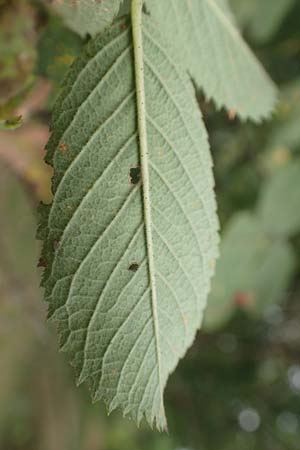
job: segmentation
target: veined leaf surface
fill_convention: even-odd
[[[207,136],[190,81],[165,45],[158,31],[145,15],[143,19],[143,47],[138,47],[144,66],[142,75],[143,93],[135,78],[132,33],[130,22],[118,22],[104,34],[91,41],[83,54],[72,67],[53,115],[52,136],[48,145],[48,160],[54,167],[54,199],[51,207],[44,207],[40,235],[44,240],[43,259],[46,265],[44,280],[50,315],[57,323],[61,346],[68,353],[80,382],[87,381],[95,399],[103,398],[111,411],[118,406],[139,422],[144,415],[151,424],[155,422],[159,429],[165,428],[166,424],[163,402],[163,393],[168,377],[191,344],[200,325],[217,254],[218,228],[210,157]],[[146,121],[143,134],[137,125]],[[143,113],[141,117],[141,98]]]
[[[172,43],[199,87],[202,87],[207,97],[213,99],[219,108],[224,106],[234,114],[238,113],[241,118],[249,118],[258,120],[269,115],[273,108],[276,96],[276,91],[273,84],[242,38],[235,24],[226,0],[147,0],[147,5],[153,18],[161,25],[163,31]]]
[[[122,0],[54,0],[52,6],[58,14],[62,16],[67,26],[80,35],[84,37],[88,34],[92,36],[96,35],[106,27],[112,23],[113,19],[117,16]]]

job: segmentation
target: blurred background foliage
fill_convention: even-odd
[[[300,450],[300,206],[300,0],[230,0],[244,34],[280,89],[278,106],[271,120],[259,126],[240,122],[224,112],[216,112],[213,105],[205,103],[199,91],[199,100],[209,132],[215,165],[216,185],[223,240],[203,329],[168,384],[166,399],[169,421],[169,435],[155,434],[144,425],[140,429],[116,412],[108,418],[103,403],[92,404],[84,387],[75,389],[73,375],[57,348],[53,330],[45,322],[45,306],[42,301],[36,264],[39,246],[35,239],[37,202],[51,200],[50,186],[51,170],[43,162],[44,146],[47,140],[51,107],[65,72],[84,44],[83,40],[64,26],[62,21],[51,12],[51,3],[34,0],[0,0],[0,320],[0,450],[180,450]]]

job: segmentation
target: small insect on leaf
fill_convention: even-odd
[[[131,167],[129,173],[129,178],[130,184],[131,184],[135,185],[139,183],[141,175],[141,171],[140,167]]]
[[[131,264],[130,265],[128,268],[129,271],[136,272],[138,270],[139,266],[139,264],[135,262]]]

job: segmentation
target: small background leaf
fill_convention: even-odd
[[[32,86],[34,78],[32,74],[35,62],[36,54],[35,46],[36,36],[36,32],[34,28],[34,12],[32,6],[27,2],[19,0],[12,0],[8,4],[0,5],[0,65],[1,69],[0,74],[0,119],[5,120],[14,115],[14,109],[21,102]]]
[[[262,193],[258,207],[258,213],[264,229],[272,235],[278,236],[289,237],[300,231],[300,186],[299,182],[300,178],[300,161],[296,160],[284,166],[268,181]]]
[[[268,308],[278,302],[282,297],[294,273],[296,265],[296,258],[291,246],[286,242],[271,239],[264,231],[258,219],[248,213],[241,213],[235,215],[227,226],[223,236],[220,252],[221,256],[217,263],[216,274],[213,280],[211,292],[209,296],[205,317],[204,326],[206,330],[215,330],[223,326],[232,316],[238,307],[251,313],[261,315],[267,312]]]
[[[69,68],[82,49],[83,43],[82,39],[75,33],[65,27],[61,21],[55,17],[50,17],[52,18],[40,34],[37,44],[37,48],[38,56],[36,66],[36,70],[39,75],[51,80],[54,85],[55,91],[51,98],[55,98],[59,87],[66,72]]]
[[[272,127],[267,145],[269,147],[275,149],[284,149],[294,152],[298,151],[300,140],[299,126],[300,104],[300,79],[298,78],[283,86],[280,93],[280,102],[278,106],[276,115],[272,123]]]
[[[0,131],[7,130],[13,130],[19,128],[22,124],[22,116],[19,116],[15,117],[9,118],[5,120],[0,120]]]
[[[245,27],[251,38],[260,43],[264,43],[271,39],[278,31],[284,20],[295,4],[297,0],[263,0],[265,1],[257,0],[253,0],[249,2],[248,0],[231,0],[233,8],[237,15],[242,26]]]

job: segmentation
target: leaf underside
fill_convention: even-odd
[[[249,118],[258,121],[265,117],[269,116],[273,109],[276,98],[276,90],[273,84],[242,38],[234,22],[227,0],[146,0],[147,6],[153,19],[159,24],[170,41],[198,86],[202,88],[208,98],[214,100],[218,108],[226,107],[233,115],[237,114],[243,119]]]
[[[166,424],[163,402],[163,392],[169,375],[192,342],[201,322],[217,253],[218,241],[218,224],[213,186],[212,165],[206,133],[189,78],[175,62],[171,52],[164,44],[159,32],[145,15],[143,28],[147,129],[150,187],[147,194],[152,220],[148,225],[152,231],[151,250],[153,254],[155,287],[149,281],[149,244],[146,240],[143,198],[143,182],[139,178],[140,152],[137,128],[137,115],[132,34],[129,20],[118,22],[103,34],[91,41],[82,55],[72,66],[54,110],[51,137],[48,145],[47,160],[54,168],[53,190],[54,198],[52,206],[43,206],[39,237],[44,240],[43,259],[46,265],[43,282],[49,306],[49,316],[56,322],[62,349],[67,352],[76,371],[79,383],[86,381],[95,400],[103,398],[110,410],[119,407],[138,422],[145,416],[149,423],[163,430]]]
[[[54,0],[52,6],[57,13],[62,16],[67,26],[83,37],[87,35],[93,36],[99,33],[111,23],[118,13],[122,0]]]

